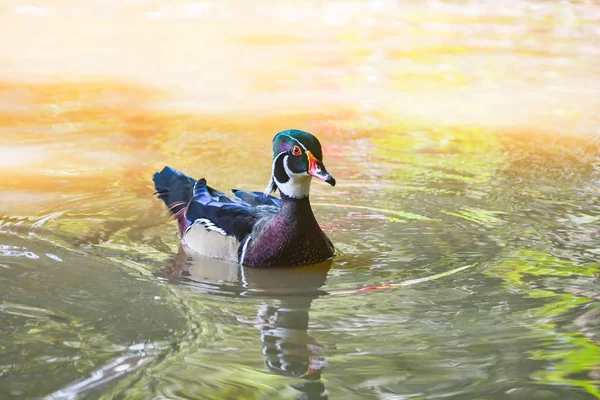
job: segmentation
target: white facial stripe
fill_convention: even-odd
[[[284,168],[287,174],[290,178],[293,178],[297,176],[308,176],[310,175],[306,172],[296,173],[290,170],[288,163],[289,157],[289,156],[286,155],[284,158],[284,163],[283,161]]]
[[[295,173],[290,170],[288,166],[289,155],[285,155],[283,160],[284,168],[290,179],[284,183],[278,182],[275,178],[275,181],[280,191],[287,196],[292,198],[299,199],[308,197],[310,190],[310,185],[312,178],[312,176],[306,173]]]
[[[290,138],[296,142],[303,148],[305,152],[307,151],[306,147],[298,140],[295,138],[291,136],[286,134],[282,134],[282,136],[285,136]]]
[[[299,173],[295,173],[291,171],[288,165],[288,161],[289,157],[286,152],[281,152],[273,158],[271,179],[265,191],[265,195],[269,195],[272,191],[272,183],[274,182],[280,192],[289,197],[299,199],[308,197],[310,190],[310,185],[312,178],[312,176],[306,172]],[[284,183],[277,181],[275,174],[275,167],[278,160],[282,156],[284,157],[283,162],[284,168],[286,173],[290,179]],[[297,139],[286,134],[281,134],[293,140],[304,149],[305,153],[308,151],[304,145]]]
[[[272,164],[272,171],[271,178],[267,187],[264,192],[266,196],[270,195],[273,191],[272,186],[272,182],[276,182],[275,177],[275,165],[277,161],[278,158],[284,154],[286,154],[286,152],[281,152],[275,157],[274,158]]]
[[[276,162],[279,157],[287,153],[285,152],[281,152],[273,159],[272,166],[272,175],[274,175],[274,171]]]

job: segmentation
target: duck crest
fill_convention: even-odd
[[[332,258],[335,248],[319,226],[311,208],[309,198],[311,179],[316,177],[334,186],[336,181],[327,171],[323,163],[321,146],[317,138],[307,132],[296,130],[289,130],[278,133],[273,140],[273,157],[270,181],[265,193],[233,190],[233,197],[209,187],[204,179],[195,180],[170,167],[166,167],[160,172],[155,173],[153,179],[159,198],[163,200],[179,223],[182,240],[187,247],[201,254],[239,263],[249,267],[298,266],[314,264]],[[269,195],[278,188],[282,199]]]

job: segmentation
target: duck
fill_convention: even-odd
[[[272,140],[273,157],[271,165],[271,174],[266,190],[262,192],[231,189],[231,196],[210,187],[204,178],[196,180],[169,166],[154,174],[153,179],[157,197],[163,201],[173,217],[177,222],[182,245],[196,253],[209,257],[217,258],[248,267],[262,268],[269,267],[298,267],[312,265],[332,259],[335,253],[334,245],[318,224],[309,201],[310,188],[313,177],[335,187],[336,181],[323,164],[323,153],[319,140],[310,133],[295,128],[277,133]],[[275,191],[279,191],[279,198],[272,195]]]

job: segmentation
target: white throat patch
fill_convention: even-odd
[[[278,181],[275,176],[275,170],[276,160],[285,152],[282,152],[275,157],[272,166],[272,171],[271,180],[267,189],[266,194],[269,194],[273,181],[282,194],[295,199],[301,199],[309,196],[310,186],[312,180],[312,176],[306,172],[300,173],[295,173],[290,170],[288,164],[289,155],[285,155],[283,159],[283,165],[286,173],[290,179],[284,183]]]

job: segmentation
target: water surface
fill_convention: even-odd
[[[595,3],[516,2],[512,8],[481,2],[298,2],[285,6],[269,2],[247,3],[47,2],[1,6],[0,163],[0,392],[4,398],[247,399],[294,399],[327,395],[333,399],[600,399],[600,264],[598,145],[600,97],[598,65],[600,9]],[[270,141],[277,131],[297,127],[315,133],[323,143],[326,165],[339,182],[335,189],[314,181],[311,199],[317,218],[340,252],[333,262],[302,269],[268,271],[245,269],[180,251],[175,225],[153,194],[150,175],[167,163],[218,188],[264,189],[270,173]]]

